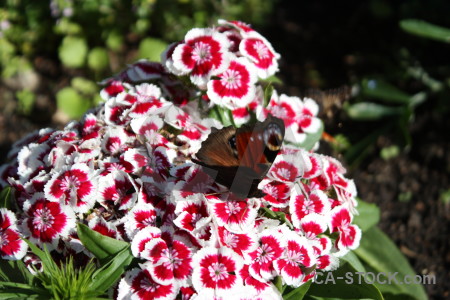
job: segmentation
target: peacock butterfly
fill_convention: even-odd
[[[261,197],[265,194],[258,189],[258,185],[267,173],[281,148],[285,132],[284,122],[280,119],[269,115],[267,119],[263,122],[258,122],[253,125],[244,125],[238,128],[231,126],[220,129],[213,128],[210,134],[202,144],[200,149],[196,154],[196,159],[191,160],[202,166],[204,172],[216,180],[216,182],[227,187],[232,193],[239,197],[245,198],[250,197]]]

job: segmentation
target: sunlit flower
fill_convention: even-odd
[[[25,241],[21,239],[17,226],[16,222],[16,218],[13,212],[10,211],[5,208],[0,208],[0,255],[3,259],[12,260],[16,260],[20,259],[25,256],[28,247],[25,242]]]
[[[248,58],[254,65],[258,69],[257,73],[259,77],[264,79],[269,77],[278,71],[278,61],[280,55],[274,51],[270,43],[263,37],[258,34],[252,35],[254,36],[244,38],[239,45],[239,49],[243,56]]]
[[[281,235],[278,232],[270,230],[264,230],[259,237],[259,245],[257,249],[252,252],[248,254],[251,260],[249,267],[249,271],[252,276],[257,279],[264,282],[265,281],[272,280],[276,275],[273,263],[280,258],[283,253],[285,245]]]
[[[252,68],[254,67],[244,58],[238,58],[231,61],[229,67],[222,73],[217,75],[217,79],[213,79],[208,82],[207,89],[207,95],[212,102],[220,106],[225,106],[229,108],[241,108],[247,106],[252,101],[255,96],[255,89],[256,75]]]
[[[223,35],[210,29],[200,29],[196,28],[189,31],[186,35],[183,43],[177,46],[172,53],[173,67],[169,70],[178,75],[183,75],[190,74],[191,81],[201,88],[205,88],[211,76],[219,74],[225,70],[229,63],[229,58],[227,54],[228,42],[227,38]],[[166,66],[170,68],[167,64]]]
[[[171,283],[164,285],[155,282],[149,271],[145,269],[143,270],[136,268],[126,273],[124,278],[120,282],[118,288],[118,295],[117,299],[140,299],[144,300],[149,299],[175,299],[176,294],[178,293],[178,289],[175,285],[175,283]]]
[[[95,203],[96,189],[97,189],[96,182],[96,175],[93,169],[91,169],[87,164],[75,164],[69,167],[65,167],[59,172],[54,174],[47,184],[45,186],[45,197],[51,201],[58,201],[65,205],[70,205],[75,212],[85,212],[92,208]]]
[[[215,248],[203,248],[193,255],[193,271],[192,280],[194,288],[195,288],[199,294],[203,290],[213,290],[217,296],[222,293],[232,291],[233,289],[242,285],[242,279],[239,274],[239,272],[243,265],[242,259],[230,249],[225,247],[217,249]]]
[[[351,224],[352,217],[348,210],[344,207],[335,207],[331,212],[332,215],[331,228],[330,227],[331,232],[338,232],[339,236],[336,241],[336,247],[341,250],[346,248],[351,249],[355,249],[359,246],[359,242],[361,237],[361,231],[358,226]]]
[[[287,284],[296,287],[307,281],[304,279],[309,279],[309,275],[313,272],[314,268],[311,269],[315,263],[315,259],[312,248],[309,244],[306,239],[299,236],[291,231],[286,232],[284,237],[286,244],[285,253],[273,263],[277,272]]]
[[[168,284],[175,281],[179,285],[186,285],[188,279],[192,271],[192,252],[184,243],[176,240],[168,243],[161,238],[155,238],[147,243],[141,256],[147,260],[146,267],[150,272],[155,281],[161,284]]]
[[[46,200],[46,199],[43,193],[37,193],[29,200],[25,201],[23,208],[24,208],[24,218],[22,222],[22,226],[25,236],[31,241],[41,246],[46,244],[49,249],[55,249],[58,245],[59,239],[68,237],[70,230],[75,229],[75,216],[72,210],[68,207],[62,205],[58,202]]]

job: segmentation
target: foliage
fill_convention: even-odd
[[[220,18],[238,19],[261,25],[277,0],[266,1],[254,0],[242,2],[234,0],[223,2],[218,1],[138,0],[131,1],[123,0],[84,1],[62,0],[37,1],[31,0],[7,0],[0,10],[0,66],[2,70],[1,77],[8,78],[19,75],[26,70],[31,70],[42,77],[40,67],[34,63],[42,57],[60,61],[62,65],[59,72],[68,74],[69,80],[56,88],[52,87],[54,95],[66,87],[73,76],[80,76],[91,81],[98,81],[112,72],[116,72],[126,64],[143,57],[158,62],[161,51],[172,41],[180,38],[185,34],[186,28],[206,26]],[[94,93],[86,96],[72,90],[63,92],[64,98],[58,97],[57,108],[72,119],[78,119],[86,110],[97,102],[93,96],[99,93],[98,87]],[[21,102],[19,112],[26,115],[32,114],[35,99],[25,95],[20,86],[16,98]],[[24,81],[25,86],[29,83]]]
[[[359,93],[352,103],[346,102],[344,108],[350,118],[356,121],[378,123],[373,132],[365,133],[365,137],[360,139],[345,152],[346,161],[353,163],[362,160],[369,149],[376,141],[379,136],[396,134],[399,146],[403,148],[410,148],[413,142],[409,129],[414,121],[416,113],[420,106],[431,99],[439,99],[440,103],[436,107],[436,113],[442,114],[448,112],[450,108],[443,99],[450,94],[450,87],[448,83],[450,72],[449,68],[436,71],[437,66],[431,65],[430,69],[437,75],[432,75],[412,54],[413,50],[403,47],[398,54],[398,62],[393,78],[384,74],[377,77],[365,77],[357,84]],[[420,37],[448,43],[450,29],[434,25],[421,20],[405,19],[399,22],[400,28],[406,32]],[[408,93],[401,88],[389,82],[394,80],[406,83],[418,85],[422,88],[412,93]],[[390,157],[397,155],[399,149],[395,145],[390,149],[382,149],[381,156]]]

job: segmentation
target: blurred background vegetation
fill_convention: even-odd
[[[247,22],[264,35],[282,56],[279,77],[285,84],[275,88],[292,95],[311,96],[319,102],[327,134],[325,147],[351,167],[362,197],[378,203],[383,208],[383,200],[403,204],[393,207],[385,204],[385,210],[402,210],[403,214],[383,216],[388,223],[384,229],[394,228],[390,234],[398,244],[417,254],[407,254],[418,272],[432,271],[448,279],[450,267],[448,232],[450,216],[450,183],[448,177],[450,170],[449,131],[450,95],[450,0],[420,0],[398,1],[378,0],[334,2],[326,1],[252,0],[247,1],[229,0],[216,1],[198,0],[40,0],[3,0],[0,5],[0,148],[2,158],[13,142],[32,129],[63,124],[72,119],[77,119],[88,109],[100,101],[97,82],[121,70],[128,64],[142,58],[159,61],[160,53],[169,43],[181,39],[189,28],[211,26],[220,18]],[[450,296],[448,284],[440,287],[427,287],[434,298]],[[392,182],[385,182],[391,193],[378,186],[381,180],[366,174],[392,175]],[[415,230],[426,230],[419,236],[427,241],[423,243],[409,236]],[[415,227],[404,230],[402,223],[411,226],[422,221],[430,229]],[[417,210],[419,221],[411,221],[412,210]],[[413,249],[413,243],[422,243],[426,249]],[[395,217],[399,218],[399,227],[394,226]]]
[[[83,1],[61,0],[42,1],[26,0],[6,0],[0,9],[0,61],[2,82],[5,89],[2,97],[14,97],[17,101],[16,111],[31,117],[48,118],[53,112],[36,115],[34,110],[38,108],[37,98],[40,92],[52,91],[56,98],[56,107],[67,117],[77,119],[90,107],[98,102],[98,87],[95,82],[110,76],[140,58],[147,58],[154,61],[159,61],[161,53],[169,42],[182,39],[187,30],[194,27],[205,27],[216,23],[217,18],[236,19],[243,19],[257,26],[263,24],[273,7],[274,1],[255,0],[243,2],[235,0],[226,1],[186,0],[166,0],[162,1],[150,0],[89,0]]]

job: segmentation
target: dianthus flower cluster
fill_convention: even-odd
[[[352,223],[356,202],[356,190],[353,181],[344,177],[345,170],[336,159],[299,147],[309,134],[317,133],[322,127],[315,100],[276,94],[264,95],[262,81],[276,74],[279,56],[266,39],[247,25],[240,22],[220,21],[217,27],[190,30],[183,40],[169,46],[162,56],[162,63],[138,61],[116,76],[105,80],[101,93],[104,103],[87,113],[81,121],[68,124],[63,130],[43,129],[31,134],[15,144],[8,157],[10,162],[0,168],[2,187],[9,185],[14,188],[15,202],[12,209],[0,208],[0,254],[3,259],[23,260],[29,265],[40,265],[20,236],[41,247],[45,246],[60,256],[76,255],[90,257],[89,253],[78,238],[76,223],[82,223],[101,234],[129,243],[139,267],[128,270],[117,285],[117,299],[225,299],[228,295],[235,299],[281,299],[281,294],[273,282],[280,279],[286,285],[297,287],[313,279],[317,270],[333,270],[339,265],[339,257],[359,246],[360,229]],[[214,110],[221,112],[237,126],[256,119],[262,121],[270,114],[285,121],[286,134],[283,147],[259,187],[265,195],[261,198],[241,199],[228,192],[191,160],[213,128],[223,128],[222,122],[208,116]]]

